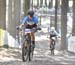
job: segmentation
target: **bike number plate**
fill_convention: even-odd
[[[31,29],[25,29],[25,33],[31,33]]]

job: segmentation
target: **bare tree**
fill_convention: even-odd
[[[0,0],[0,29],[5,30],[6,30],[6,0]],[[4,33],[1,34],[1,30],[0,32],[0,46],[2,46],[3,45],[4,47],[4,38],[1,37],[2,35],[2,34],[5,35]]]
[[[9,3],[8,8],[8,15],[7,13],[8,17],[7,25],[8,23],[7,30],[11,35],[12,31],[11,27],[13,27],[12,24],[12,7],[13,9],[12,4],[12,0],[8,0],[8,5]]]
[[[68,4],[68,0],[62,0],[61,11],[61,43],[60,50],[66,50],[66,39],[67,27],[67,14]]]
[[[0,28],[4,29],[5,31],[6,27],[6,0],[0,0]]]
[[[58,4],[58,0],[55,0],[55,28],[57,31],[57,14]]]
[[[40,0],[40,6],[41,8],[43,4],[43,0]]]
[[[28,15],[27,14],[28,9],[29,11],[30,5],[30,0],[24,0],[24,16]]]
[[[9,0],[8,13],[8,28],[7,29],[11,36],[15,39],[16,37],[16,26],[20,24],[20,10],[21,10],[20,6],[21,2],[20,1],[22,0]]]
[[[75,0],[73,0],[73,24],[72,35],[75,36]]]
[[[47,0],[45,0],[45,6],[47,6]]]
[[[53,6],[53,0],[49,0],[49,6],[47,7],[52,8]]]
[[[37,0],[37,7],[39,7],[39,0]]]

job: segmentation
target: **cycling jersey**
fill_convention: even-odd
[[[28,21],[32,21],[36,24],[38,23],[38,17],[34,16],[33,16],[32,20],[30,20],[28,16],[27,16],[23,19],[22,24],[22,25],[26,24]]]
[[[60,36],[55,30],[53,31],[49,31],[50,33],[50,38],[58,36],[59,38]]]

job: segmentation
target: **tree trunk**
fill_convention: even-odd
[[[55,28],[57,32],[57,17],[58,19],[57,14],[58,4],[58,0],[55,0]]]
[[[5,32],[2,32],[6,30],[6,0],[0,0],[0,46],[3,46],[4,44],[4,40]]]
[[[6,30],[6,0],[0,0],[0,28]]]
[[[20,23],[20,9],[21,11],[20,4],[21,4],[20,0],[9,0],[8,11],[8,31],[13,38],[15,39],[16,37],[16,25],[17,27]]]
[[[62,8],[61,12],[62,10],[61,15],[61,43],[60,50],[66,50],[66,39],[67,27],[67,14],[68,4],[68,0],[62,0],[61,10]]]
[[[12,22],[13,24],[12,17],[12,7],[13,9],[12,4],[12,0],[9,0],[8,3],[8,19],[7,24],[8,22],[7,30],[10,34],[11,36],[13,33],[12,29],[13,27]]]
[[[30,0],[30,8],[34,9],[33,8],[33,0]]]
[[[24,16],[28,15],[27,14],[28,9],[29,11],[30,5],[30,0],[24,0]]]
[[[15,19],[14,14],[14,0],[9,0],[8,13],[8,31],[13,38],[15,39],[16,35],[16,23],[14,17]]]
[[[72,36],[75,36],[75,0],[73,0],[73,27],[72,32]]]
[[[47,0],[45,0],[45,6],[47,6]]]
[[[52,8],[53,6],[53,0],[49,0],[49,6],[47,7]]]
[[[39,7],[39,0],[37,0],[37,7]]]
[[[14,7],[15,7],[14,11],[15,21],[17,26],[20,25],[20,20],[21,8],[21,0],[15,0],[14,3],[15,1]]]
[[[43,0],[40,0],[40,7],[44,6],[43,5]]]

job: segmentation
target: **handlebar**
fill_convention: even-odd
[[[20,29],[19,26],[16,26],[16,29],[19,30]]]
[[[17,31],[18,30],[23,30],[18,26],[16,26]],[[43,30],[39,27],[34,28],[37,30]]]
[[[21,31],[22,29],[18,26],[16,26],[16,29]]]
[[[41,30],[41,28],[39,27],[37,27],[36,30]]]

